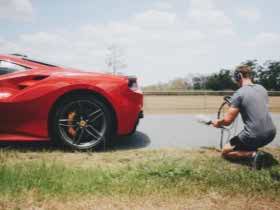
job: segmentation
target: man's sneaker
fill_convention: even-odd
[[[271,162],[271,155],[267,153],[261,151],[257,151],[255,156],[253,157],[252,162],[252,169],[255,170],[262,170],[260,169],[265,168],[269,166]]]
[[[264,161],[265,163],[264,159],[265,155],[263,152],[259,151],[257,151],[255,156],[252,159],[252,169],[255,170],[261,170],[264,166]]]

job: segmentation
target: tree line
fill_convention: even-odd
[[[177,78],[170,81],[166,83],[161,83],[144,87],[144,91],[172,91],[201,90],[235,90],[239,87],[236,84],[233,79],[233,74],[234,70],[226,69],[222,69],[218,72],[207,75],[201,75],[189,76],[182,78]],[[280,61],[269,60],[263,63],[264,64],[259,64],[257,60],[248,60],[240,64],[247,65],[251,67],[253,71],[252,76],[254,82],[263,85],[267,90],[274,91],[280,91]]]

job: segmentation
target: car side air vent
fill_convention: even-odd
[[[18,88],[21,90],[32,86],[39,83],[39,81],[40,81],[48,77],[48,75],[37,75],[33,77],[28,80],[22,81],[22,82],[18,84]]]
[[[42,80],[48,77],[48,75],[39,75],[37,76],[36,76],[32,79],[36,81]]]

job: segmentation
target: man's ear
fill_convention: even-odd
[[[244,77],[243,76],[240,72],[239,74],[239,79],[240,77],[239,81],[238,81],[240,86],[242,86]]]
[[[239,72],[240,79],[242,80],[244,78],[242,74],[242,73]]]

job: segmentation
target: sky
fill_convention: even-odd
[[[108,49],[112,44],[121,49],[123,59],[126,67],[118,70],[124,74],[137,76],[142,86],[170,80],[179,77],[185,77],[191,74],[210,74],[224,68],[232,69],[243,61],[250,59],[256,59],[262,62],[266,60],[279,60],[280,39],[279,14],[280,0],[175,0],[79,0],[0,0],[0,54],[15,53],[21,53],[33,58],[89,71],[111,71],[105,62],[108,54]]]

